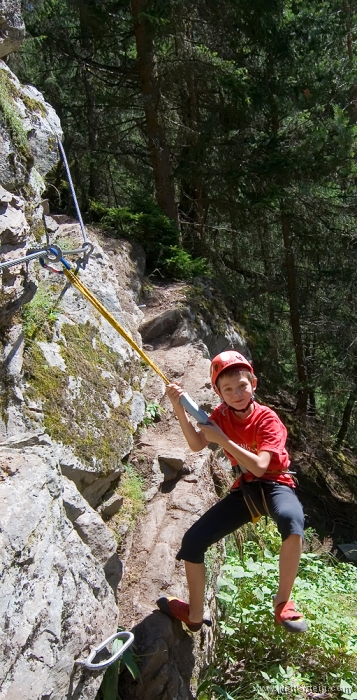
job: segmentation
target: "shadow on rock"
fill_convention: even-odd
[[[194,700],[190,688],[190,684],[195,662],[193,650],[194,646],[192,636],[184,630],[180,622],[171,619],[158,611],[155,611],[131,630],[135,636],[135,645],[134,652],[138,657],[137,662],[140,670],[141,678],[134,682],[126,668],[121,674],[119,680],[119,695],[127,700]]]

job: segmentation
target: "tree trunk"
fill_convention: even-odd
[[[353,63],[353,43],[351,23],[351,8],[349,0],[344,0],[343,4],[346,17],[346,28],[347,34],[346,39],[348,55],[351,66]]]
[[[353,69],[354,59],[353,34],[352,31],[352,16],[350,0],[343,0],[343,4],[346,20],[346,37],[347,51],[350,69]],[[352,120],[356,125],[357,121],[357,90],[356,83],[353,81],[350,92],[350,103],[348,107],[350,116]],[[357,178],[355,175],[354,180],[355,185],[357,186]],[[354,158],[357,162],[357,154],[355,150]]]
[[[297,403],[297,410],[306,413],[307,409],[309,393],[307,368],[302,335],[299,309],[297,291],[297,278],[292,236],[289,218],[282,203],[281,208],[281,219],[285,253],[288,294],[290,310],[290,317],[293,340],[297,366],[297,371],[300,388],[298,392]]]
[[[146,131],[154,178],[157,203],[164,213],[178,225],[178,218],[169,147],[167,141],[160,108],[161,97],[157,69],[157,65],[154,47],[152,25],[150,21],[145,15],[149,5],[148,0],[131,0],[131,7],[134,24],[134,29],[138,61],[137,62],[145,115]]]
[[[335,445],[335,449],[339,449],[341,446],[346,436],[349,426],[353,408],[355,403],[357,399],[357,382],[355,382],[347,400],[344,410],[341,424],[336,440]]]
[[[267,281],[274,280],[276,272],[274,264],[271,256],[271,252],[275,247],[270,228],[268,223],[265,219],[263,222],[259,222],[257,226],[257,232],[259,237],[260,243],[261,254],[263,262],[265,274]],[[278,327],[279,321],[276,316],[276,311],[270,294],[268,293],[266,297],[268,308],[269,328],[270,326],[269,335],[270,344],[269,351],[269,362],[278,369],[279,363],[279,350]]]
[[[180,210],[185,227],[183,230],[184,236],[188,228],[192,235],[192,247],[194,252],[199,255],[205,255],[205,227],[207,215],[207,204],[204,200],[204,188],[195,150],[199,136],[200,117],[197,86],[193,65],[194,61],[192,23],[191,17],[185,17],[182,23],[182,30],[178,34],[175,41],[177,59],[184,67],[180,84],[181,115],[186,134],[185,140],[186,144],[183,148],[180,159],[184,169],[184,174],[181,180]]]
[[[88,197],[85,199],[87,204],[88,198],[97,199],[99,195],[99,169],[96,160],[98,140],[97,123],[94,94],[90,73],[88,68],[84,63],[83,70],[83,81],[85,93],[85,102],[87,126],[89,161],[89,176]],[[85,57],[92,53],[92,43],[90,29],[88,19],[88,8],[86,2],[80,2],[79,7],[81,46],[82,52]]]

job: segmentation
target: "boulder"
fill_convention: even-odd
[[[9,117],[12,121],[10,125],[0,126],[0,184],[6,189],[12,192],[16,192],[26,184],[37,204],[41,201],[41,195],[45,187],[43,178],[54,166],[59,158],[57,143],[57,138],[62,138],[62,132],[59,119],[52,107],[45,101],[41,93],[32,86],[23,86],[4,62],[0,60],[0,81],[2,85],[3,100],[6,100]]]
[[[139,328],[139,331],[144,342],[157,338],[164,335],[170,334],[175,330],[182,319],[182,309],[173,308],[157,315],[141,324]]]
[[[74,526],[82,541],[89,546],[92,554],[99,562],[102,566],[109,584],[115,592],[122,575],[122,564],[117,553],[117,543],[113,532],[103,521],[101,517],[95,510],[91,508],[86,500],[81,496],[73,482],[65,477],[63,477],[63,501],[67,516]]]
[[[1,531],[0,660],[0,700],[30,700],[47,697],[62,699],[94,698],[101,681],[101,675],[86,674],[74,665],[75,660],[87,654],[90,646],[98,644],[117,629],[117,609],[113,593],[106,580],[102,566],[74,529],[66,516],[62,494],[62,478],[55,452],[42,435],[15,436],[0,447],[0,513]]]
[[[63,477],[63,501],[67,516],[74,526],[82,541],[89,546],[91,553],[98,561],[102,565],[108,582],[115,592],[122,575],[122,565],[117,552],[117,544],[113,532],[103,521],[99,514],[89,506],[88,502],[81,496],[73,482],[65,477]]]
[[[108,498],[107,496],[101,505],[100,505],[98,510],[103,518],[108,518],[116,514],[120,510],[123,505],[123,497],[116,493],[112,493]]]
[[[21,2],[18,0],[0,0],[0,59],[18,50],[23,42],[25,35],[25,26],[21,14]]]

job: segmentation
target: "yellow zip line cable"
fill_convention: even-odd
[[[171,383],[169,379],[141,348],[137,344],[125,330],[110,313],[89,290],[71,270],[66,269],[62,270],[67,278],[83,295],[111,325],[129,344],[141,357],[163,380],[167,384]]]

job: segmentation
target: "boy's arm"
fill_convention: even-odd
[[[197,431],[188,418],[184,408],[179,401],[183,391],[181,387],[176,383],[167,385],[166,392],[172,404],[180,424],[183,433],[189,446],[193,451],[198,452],[205,448],[209,443],[202,431]]]
[[[214,421],[210,421],[208,425],[199,424],[202,432],[203,432],[208,442],[213,442],[219,445],[237,460],[236,461],[255,476],[262,477],[270,464],[272,453],[267,451],[260,451],[257,455],[241,447],[228,438]]]

